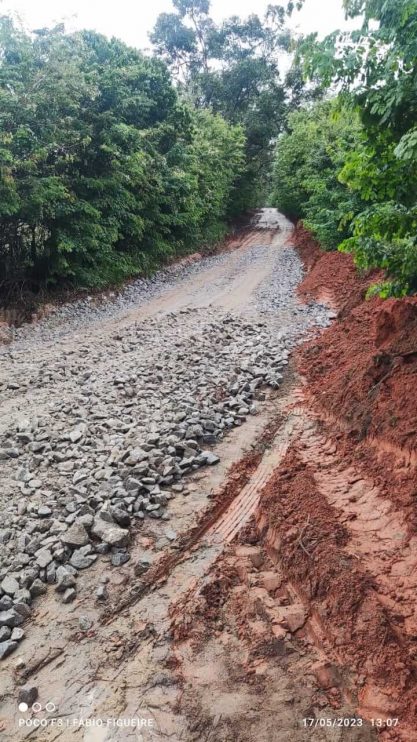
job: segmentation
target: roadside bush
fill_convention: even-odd
[[[339,180],[339,175],[349,151],[361,146],[361,127],[356,113],[338,107],[336,100],[317,103],[309,108],[298,110],[289,117],[289,131],[278,140],[273,171],[271,203],[293,220],[301,219],[325,249],[336,249],[342,240],[351,235],[350,226],[353,217],[360,208],[361,200]]]

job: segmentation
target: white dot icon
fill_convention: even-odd
[[[56,708],[55,704],[51,702],[48,702],[45,707],[47,712],[52,713]]]
[[[28,704],[24,702],[21,702],[19,705],[19,711],[23,713],[28,711]]]
[[[34,702],[32,706],[32,710],[34,713],[38,713],[39,712],[42,710],[42,705],[38,702]]]

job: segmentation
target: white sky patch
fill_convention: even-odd
[[[0,12],[10,11],[18,14],[27,28],[32,29],[48,26],[64,21],[68,31],[84,28],[93,29],[110,37],[115,36],[129,44],[141,48],[150,48],[148,36],[160,12],[171,12],[173,8],[170,0],[71,0],[4,0],[0,2]],[[291,27],[303,33],[318,32],[321,37],[338,28],[352,28],[352,23],[346,24],[342,7],[342,0],[306,0],[305,7],[291,19]],[[237,15],[244,17],[252,13],[262,14],[271,0],[212,0],[211,7],[212,16],[218,21],[231,15]]]

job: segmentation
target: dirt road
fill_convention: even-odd
[[[120,296],[99,305],[86,301],[63,308],[33,326],[25,326],[1,352],[0,464],[2,469],[0,605],[1,695],[0,718],[4,740],[239,740],[372,740],[377,734],[368,719],[387,710],[374,705],[379,689],[348,669],[345,657],[326,635],[325,616],[312,615],[310,599],[288,575],[301,556],[311,561],[318,537],[311,533],[309,509],[300,509],[305,520],[294,525],[292,508],[268,520],[280,498],[277,476],[287,482],[288,462],[297,449],[302,470],[330,452],[319,435],[317,418],[304,407],[302,384],[291,368],[291,350],[308,332],[327,326],[335,314],[318,302],[300,303],[295,290],[303,275],[301,260],[289,243],[292,225],[273,209],[263,209],[254,228],[219,255],[161,273],[155,280],[135,282]],[[335,508],[341,491],[336,479],[326,486],[327,472],[317,483]],[[284,534],[292,535],[292,556],[286,573],[279,546]],[[372,701],[359,703],[358,693],[365,687]]]

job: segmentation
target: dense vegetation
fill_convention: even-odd
[[[332,96],[332,103],[319,104],[297,113],[291,118],[289,130],[277,143],[272,202],[295,217],[303,218],[325,247],[352,251],[360,268],[381,267],[386,269],[388,280],[380,289],[382,295],[400,295],[417,291],[417,0],[344,0],[346,11],[349,17],[362,17],[362,29],[348,34],[334,33],[319,44],[313,37],[304,42],[299,52],[311,81]]]
[[[356,193],[349,190],[340,182],[340,173],[348,155],[361,146],[362,133],[359,118],[355,112],[348,110],[339,110],[336,101],[317,102],[313,107],[298,110],[289,116],[288,131],[280,140],[277,148],[273,172],[273,190],[270,200],[295,221],[301,219],[325,249],[336,249],[340,242],[350,234],[350,217],[361,208],[362,202]]]
[[[243,169],[245,138],[241,128],[208,111],[196,111],[179,99],[163,62],[145,57],[120,42],[89,32],[66,35],[62,28],[36,32],[31,38],[13,26],[9,18],[2,18],[0,26],[2,56],[0,67],[0,270],[3,292],[24,285],[39,286],[43,283],[70,281],[76,286],[101,286],[160,264],[166,257],[181,253],[198,243],[216,239],[224,232],[224,220],[235,210],[236,182]]]
[[[93,32],[65,33],[63,27],[26,34],[5,15],[0,20],[0,290],[3,300],[19,291],[49,286],[101,287],[156,268],[167,259],[218,240],[236,215],[264,202],[268,191],[272,202],[293,218],[301,218],[326,248],[352,251],[359,268],[384,267],[388,277],[381,294],[400,295],[417,290],[417,0],[344,0],[347,16],[361,18],[361,30],[349,33],[336,32],[319,43],[314,36],[301,41],[291,71],[282,79],[279,61],[293,49],[285,18],[303,1],[268,7],[265,17],[230,18],[217,25],[210,16],[209,0],[173,0],[174,12],[160,15],[151,37],[155,49],[152,57]]]
[[[217,27],[209,16],[209,0],[174,0],[175,13],[160,15],[153,33],[154,57],[147,56],[117,40],[88,31],[66,34],[63,26],[26,33],[7,16],[0,17],[0,294],[3,302],[19,293],[47,286],[102,287],[138,273],[149,272],[169,258],[219,240],[233,218],[263,201],[271,168],[274,138],[284,130],[288,110],[299,102],[305,89],[298,71],[281,83],[278,68],[279,55],[290,46],[284,18],[292,10],[270,5],[264,19],[254,15],[244,21],[234,16]]]

